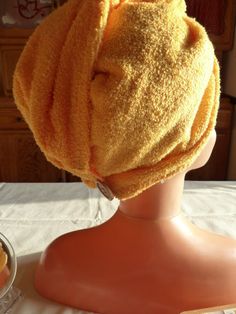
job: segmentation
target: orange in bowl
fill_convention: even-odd
[[[1,233],[0,234],[0,300],[5,296],[12,286],[12,285],[14,281],[17,269],[17,261],[14,249],[8,239]]]

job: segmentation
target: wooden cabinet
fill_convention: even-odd
[[[46,159],[36,144],[31,131],[29,130],[20,113],[16,108],[13,99],[2,97],[0,99],[0,181],[7,182],[55,182],[64,181],[64,172],[52,166]]]
[[[187,174],[186,177],[187,180],[227,180],[227,174],[229,158],[229,154],[231,135],[232,126],[233,110],[233,106],[230,99],[226,97],[222,97],[221,102],[221,107],[218,115],[216,129],[217,134],[217,138],[216,143],[210,158],[206,165],[203,167],[192,171]]]
[[[211,39],[215,46],[218,51],[226,51],[231,49],[233,41],[233,33],[235,21],[236,0],[186,0],[187,8],[188,15],[194,17],[203,25],[204,25]]]
[[[221,67],[221,74],[223,73],[222,62],[223,52],[232,49],[233,43],[236,12],[236,0],[186,0],[187,7],[187,11],[190,16],[194,17],[203,25],[204,25],[214,45],[217,57]],[[232,130],[233,108],[234,108],[233,104],[229,98],[222,95],[221,100],[220,109],[218,115],[216,128],[217,136],[217,140],[213,151],[209,161],[204,167],[194,170],[187,174],[186,179],[193,180],[226,180],[228,167],[230,144]]]
[[[43,155],[38,148],[36,144],[32,135],[27,131],[0,131],[0,165],[1,163],[0,172],[0,181],[9,182],[58,182],[62,181],[62,174],[59,170],[52,166],[48,163]]]
[[[29,37],[33,33],[34,28],[12,28],[0,26],[0,115],[0,181],[9,182],[58,182],[65,181],[66,176],[64,171],[58,169],[48,162],[45,157],[36,144],[32,134],[15,105],[12,96],[12,80],[15,67],[19,57]],[[45,13],[44,8],[49,9],[49,3],[38,5],[39,15]],[[23,6],[29,5],[33,10],[34,6],[31,5],[29,1],[24,1]],[[14,1],[3,0],[9,5],[9,1],[14,7]],[[19,6],[19,1],[15,1],[15,7]],[[30,15],[30,9],[25,11]],[[57,2],[52,1],[53,5]],[[35,14],[31,14],[36,18]],[[40,6],[42,7],[41,13]]]
[[[36,144],[30,131],[21,116],[20,112],[17,110],[12,97],[12,78],[17,61],[22,50],[28,38],[33,33],[33,28],[4,28],[0,25],[0,181],[11,182],[38,182],[79,181],[80,179],[70,174],[60,170],[48,163]],[[223,52],[229,50],[232,46],[234,25],[235,21],[236,0],[186,0],[189,15],[195,17],[205,26],[215,46],[218,59],[221,63]],[[206,166],[200,169],[192,171],[187,175],[187,179],[202,180],[222,180],[226,179],[228,163],[230,138],[231,134],[233,105],[231,103],[229,98],[222,97],[221,102],[221,106],[218,117],[217,128],[217,141],[214,150],[210,159]],[[30,1],[24,1],[25,6]],[[60,0],[61,4],[66,0]]]
[[[1,48],[0,52],[1,56],[2,72],[2,84],[4,93],[7,97],[12,95],[12,79],[16,64],[23,49],[23,45],[2,45]]]

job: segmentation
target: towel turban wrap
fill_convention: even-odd
[[[122,1],[116,0],[70,0],[45,19],[36,29],[27,43],[17,65],[14,76],[13,89],[16,103],[33,133],[37,143],[49,162],[79,177],[90,187],[96,187],[97,180],[104,182],[117,198],[124,200],[133,197],[162,180],[170,178],[189,167],[201,152],[215,126],[219,102],[220,89],[219,66],[215,56],[214,49],[204,28],[194,19],[187,16],[185,0]]]

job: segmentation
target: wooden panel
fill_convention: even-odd
[[[30,35],[33,33],[34,29],[27,29],[9,28],[0,28],[0,45],[12,44],[15,45],[24,45],[27,41]]]
[[[0,109],[5,108],[14,108],[15,110],[16,106],[14,100],[12,97],[0,96]]]
[[[13,76],[16,64],[23,49],[23,46],[2,46],[0,50],[1,56],[2,77],[3,87],[4,93],[7,97],[12,95],[12,84]]]
[[[227,178],[228,157],[229,153],[229,142],[228,137],[224,134],[217,132],[217,140],[214,148],[210,158],[206,165],[198,169],[190,171],[186,176],[187,181],[188,180],[226,180]]]
[[[228,128],[230,129],[232,118],[232,112],[230,110],[222,109],[219,112],[217,122],[217,126],[216,126],[218,130],[224,129],[222,130],[224,130]]]
[[[188,14],[191,16],[195,16],[200,23],[205,26],[209,33],[214,34],[219,36],[224,34],[225,29],[224,20],[221,16],[225,16],[226,11],[227,7],[227,1],[225,0],[187,0],[187,2]]]
[[[28,129],[28,127],[24,120],[23,119],[21,113],[15,108],[8,108],[4,109],[0,108],[0,129],[4,130],[23,129]]]
[[[0,131],[0,181],[5,182],[58,182],[63,181],[63,176],[61,171],[48,163],[44,156],[36,144],[33,137],[30,132],[19,131],[17,132],[8,132]]]
[[[229,154],[231,135],[232,124],[233,112],[233,104],[231,103],[229,98],[221,98],[221,106],[218,115],[217,123],[216,127],[217,137],[216,143],[210,158],[205,166],[190,172],[186,175],[186,180],[226,180],[227,178],[228,163],[229,159]]]
[[[215,50],[215,54],[219,63],[220,67],[221,70],[223,66],[223,52],[219,50]],[[222,77],[222,70],[220,74],[221,74]]]
[[[35,25],[38,25],[42,19],[46,17],[52,11],[62,4],[67,0],[54,0],[49,3],[49,1],[42,1],[44,0],[36,1],[24,1],[26,0],[18,1],[11,1],[5,0],[5,9],[12,18],[14,24],[7,25],[11,27],[3,27],[0,22],[0,44],[25,44],[30,35],[32,34],[35,28]],[[4,10],[2,13],[4,16]]]
[[[81,182],[81,179],[79,177],[75,176],[68,172],[66,172],[66,177],[65,178],[66,182]]]
[[[236,1],[234,0],[186,0],[187,7],[187,11],[189,15],[196,18],[201,24],[205,26],[208,32],[211,39],[215,45],[216,49],[225,51],[231,49],[233,44],[233,38],[235,21],[236,9]]]

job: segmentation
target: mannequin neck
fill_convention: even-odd
[[[184,185],[184,181],[186,173],[181,173],[168,180],[163,183],[159,183],[144,191],[144,192],[133,198],[125,200],[120,202],[119,209],[124,214],[133,218],[147,219],[150,220],[167,219],[175,216],[179,214],[181,210],[181,203],[183,192]]]

